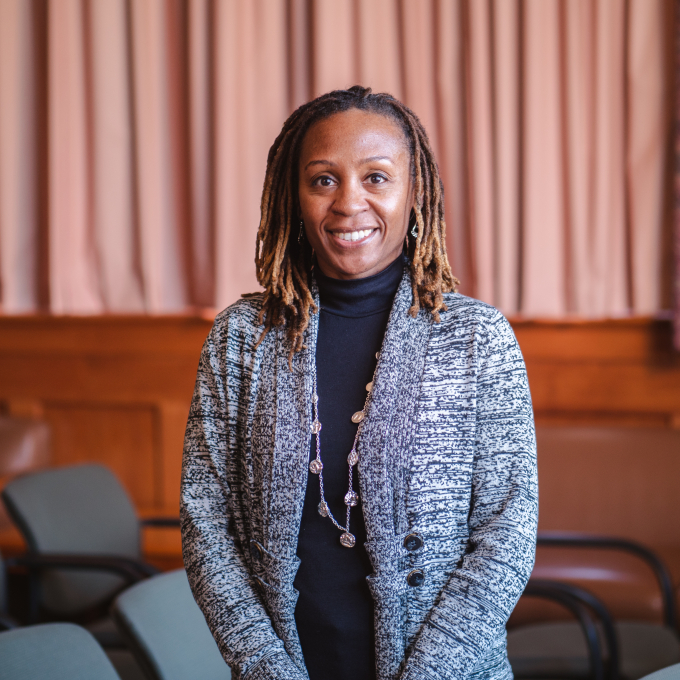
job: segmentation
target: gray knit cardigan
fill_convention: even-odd
[[[527,581],[533,566],[538,503],[534,424],[524,362],[509,323],[495,308],[456,293],[444,296],[448,309],[437,324],[426,310],[410,317],[411,285],[406,269],[389,318],[371,399],[359,444],[359,481],[368,540],[365,546],[374,572],[366,578],[374,601],[377,680],[505,679],[513,677],[506,655],[505,624]],[[288,347],[282,329],[275,329],[255,348],[262,329],[257,320],[261,297],[240,300],[218,316],[203,348],[185,439],[181,499],[181,514],[184,560],[192,591],[236,680],[304,680],[307,676],[294,618],[297,594],[292,584],[299,564],[296,548],[308,474],[312,404],[312,372],[319,316],[313,314],[305,338],[306,348],[294,357],[292,371],[288,367]],[[415,553],[404,548],[404,537],[416,532],[424,543]],[[411,588],[406,578],[413,568],[425,572],[424,584]]]

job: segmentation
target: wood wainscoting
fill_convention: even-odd
[[[211,320],[191,317],[108,316],[98,317],[31,317],[0,317],[0,407],[9,414],[44,419],[51,425],[54,466],[93,460],[110,466],[122,481],[142,515],[155,514],[177,515],[182,441],[201,346],[211,326]],[[670,323],[639,319],[598,322],[512,322],[527,364],[538,424],[584,424],[588,423],[680,427],[680,358],[672,351]],[[148,530],[144,540],[147,556],[169,566],[179,563],[179,538],[176,530]],[[11,551],[21,548],[17,532],[6,528],[0,535],[0,550]]]

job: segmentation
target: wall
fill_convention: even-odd
[[[201,345],[211,326],[210,320],[187,317],[110,316],[84,317],[0,317],[0,406],[11,414],[44,418],[52,427],[54,465],[97,460],[110,466],[123,481],[141,514],[177,515],[182,439]],[[680,427],[680,358],[671,351],[671,330],[668,322],[641,319],[598,322],[517,322],[512,323],[526,359],[538,425],[589,423]],[[145,537],[147,553],[157,560],[178,561],[179,544],[176,530],[154,530]],[[17,534],[6,530],[0,534],[0,551],[20,548]],[[542,475],[559,475],[559,468],[542,468]],[[547,514],[559,523],[559,512],[553,509]]]

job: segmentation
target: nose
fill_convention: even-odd
[[[342,182],[338,188],[332,208],[333,212],[339,215],[347,217],[352,217],[368,209],[364,193],[364,189],[360,181],[352,179],[348,181]]]

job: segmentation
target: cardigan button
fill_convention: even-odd
[[[410,572],[407,577],[407,582],[410,587],[419,587],[424,583],[425,579],[425,575],[423,571],[419,569],[415,569]]]
[[[261,546],[255,541],[251,541],[250,548],[251,556],[254,562],[258,562],[262,560],[263,556],[263,550]]]
[[[415,533],[411,533],[405,537],[403,544],[407,551],[415,551],[422,547],[423,543],[422,538]]]

